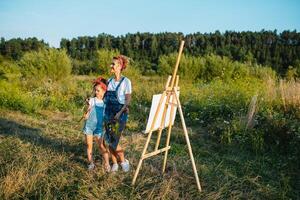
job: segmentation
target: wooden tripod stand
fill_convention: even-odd
[[[162,94],[152,122],[144,148],[132,181],[132,185],[134,185],[144,159],[148,158],[161,153],[165,152],[163,165],[162,172],[165,171],[168,153],[168,150],[172,147],[169,145],[170,141],[171,131],[173,126],[172,119],[167,122],[168,131],[167,132],[166,146],[164,148],[158,149],[160,142],[162,131],[166,125],[165,126],[167,113],[168,108],[170,108],[170,119],[176,112],[175,108],[178,108],[185,137],[189,152],[189,155],[191,160],[194,173],[198,189],[200,192],[202,191],[193,155],[192,150],[190,143],[181,105],[178,94],[179,94],[179,89],[178,84],[179,80],[179,76],[177,76],[177,72],[184,45],[184,41],[182,41],[180,47],[179,52],[176,63],[172,76],[173,77],[169,76],[166,84],[165,90]],[[148,146],[150,142],[153,131],[161,108],[162,108],[162,115],[160,123],[160,127],[158,129],[158,135],[154,152],[146,153]]]

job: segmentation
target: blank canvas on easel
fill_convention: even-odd
[[[160,99],[162,94],[155,94],[157,95],[153,95],[151,107],[147,123],[146,130],[143,132],[145,133],[149,133],[154,117],[159,104]],[[170,116],[171,110],[171,102],[173,102],[173,96],[171,96],[169,100],[169,104],[168,106],[165,121],[165,125],[161,128],[165,128],[168,127],[170,123],[174,124],[177,108],[175,105],[173,115],[174,116]],[[163,107],[160,107],[160,109],[157,118],[155,125],[154,123],[153,131],[155,131],[159,129],[161,124],[163,113]],[[164,105],[166,102],[167,97],[165,97],[162,104]],[[177,92],[178,97],[179,96],[179,92]]]

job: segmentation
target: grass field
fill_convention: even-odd
[[[268,153],[256,154],[234,145],[221,145],[212,138],[205,130],[198,127],[188,127],[198,170],[203,189],[203,193],[198,193],[184,138],[180,128],[175,126],[171,140],[171,148],[166,174],[161,174],[162,156],[156,156],[145,161],[135,187],[131,187],[131,180],[146,138],[142,133],[127,130],[123,143],[126,149],[128,159],[132,165],[132,170],[128,173],[105,174],[101,167],[101,158],[96,148],[95,156],[97,168],[90,173],[86,168],[86,162],[83,136],[80,130],[80,126],[71,114],[63,112],[45,111],[35,115],[29,115],[14,111],[2,109],[0,121],[0,195],[1,199],[97,199],[101,198],[118,199],[280,199],[297,198],[299,191],[295,191],[297,186],[291,186],[292,177],[298,176],[298,174],[288,174],[288,166],[284,163],[289,163],[284,156],[272,156]]]

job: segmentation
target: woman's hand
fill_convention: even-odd
[[[117,113],[114,117],[115,120],[118,120],[120,117],[122,113],[122,109],[121,111]]]
[[[125,113],[129,114],[129,107],[127,106],[124,111]]]

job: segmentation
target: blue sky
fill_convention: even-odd
[[[169,32],[182,32],[185,34],[199,32],[203,33],[208,32],[213,32],[217,30],[223,32],[227,30],[236,31],[248,31],[273,30],[277,29],[278,33],[284,30],[295,30],[300,31],[300,0],[208,0],[125,0],[12,0],[0,0],[0,37],[7,39],[18,37],[24,38],[29,37],[36,37],[45,41],[52,46],[59,47],[60,38],[71,38],[85,35],[90,36],[96,36],[100,33],[107,33],[115,36],[138,32],[148,32],[155,33],[168,31]]]

